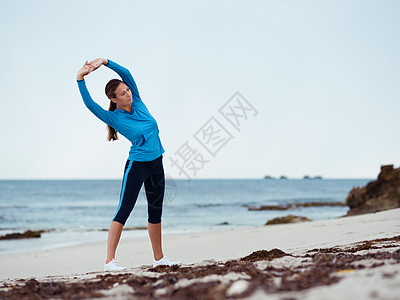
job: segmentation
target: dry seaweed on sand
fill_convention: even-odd
[[[100,298],[105,294],[111,298],[118,293],[118,287],[124,287],[124,297],[130,299],[228,299],[233,298],[238,299],[252,295],[257,289],[268,293],[280,293],[302,291],[318,286],[325,286],[334,284],[342,280],[341,274],[367,268],[372,269],[383,265],[388,262],[392,264],[400,264],[400,252],[399,237],[397,237],[365,241],[351,245],[311,250],[300,256],[295,256],[278,249],[256,251],[245,257],[224,262],[216,262],[191,266],[159,266],[155,268],[142,268],[143,273],[133,272],[97,275],[93,278],[77,280],[54,280],[40,281],[36,279],[31,279],[13,284],[4,284],[0,288],[0,299],[89,299]],[[388,273],[385,278],[391,278],[396,275]],[[290,262],[298,262],[290,266]],[[392,247],[385,249],[384,245]]]
[[[291,255],[286,253],[279,249],[275,248],[269,251],[265,250],[262,250],[256,251],[247,256],[240,259],[242,261],[249,261],[251,262],[263,260],[271,260],[285,256],[291,256]]]

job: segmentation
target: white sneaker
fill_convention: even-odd
[[[180,265],[183,263],[180,261],[176,262],[172,261],[168,258],[165,255],[163,258],[157,261],[158,260],[153,259],[153,267],[156,267],[160,265],[166,265],[171,266],[176,265]]]
[[[125,267],[120,266],[115,259],[112,259],[112,261],[104,265],[104,271],[116,271],[127,270],[127,268]]]

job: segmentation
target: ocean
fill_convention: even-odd
[[[175,180],[167,177],[163,215],[163,234],[191,232],[264,225],[269,219],[290,214],[305,216],[313,220],[320,220],[340,217],[347,213],[348,207],[335,206],[298,208],[282,211],[250,211],[247,206],[271,205],[316,202],[345,202],[348,192],[354,187],[364,185],[372,179],[274,179],[186,180]],[[28,230],[46,230],[40,238],[13,240],[0,240],[0,253],[13,253],[49,249],[93,241],[106,241],[108,228],[118,206],[121,184],[120,180],[0,180],[0,235]],[[143,185],[137,202],[125,226],[129,228],[147,226],[147,203]],[[147,230],[125,230],[121,238],[147,236]]]

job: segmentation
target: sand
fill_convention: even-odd
[[[400,248],[400,240],[378,241],[372,243],[372,248],[349,253],[349,257],[337,256],[342,259],[350,259],[341,263],[352,271],[332,269],[326,278],[340,277],[339,281],[327,284],[319,284],[298,290],[290,291],[284,288],[278,292],[279,280],[300,267],[304,269],[312,267],[331,269],[318,262],[334,257],[336,249],[319,253],[316,249],[338,247],[343,251],[359,244],[365,246],[365,241],[400,236],[400,209],[394,209],[389,211],[335,219],[294,224],[275,225],[236,229],[225,229],[209,232],[178,234],[167,234],[163,236],[164,254],[174,260],[181,260],[183,265],[174,285],[161,288],[152,294],[155,298],[167,295],[171,288],[182,291],[199,281],[208,281],[208,291],[211,285],[216,285],[215,296],[222,291],[226,297],[244,294],[242,298],[261,299],[270,290],[269,299],[282,299],[283,296],[296,299],[395,299],[400,296],[400,261],[396,258]],[[73,282],[74,280],[97,279],[105,280],[102,270],[105,256],[105,241],[44,251],[14,254],[0,255],[0,282],[2,286],[26,283],[28,279],[36,278],[29,283],[36,286],[41,281],[56,281]],[[149,238],[124,239],[123,234],[117,253],[117,259],[120,264],[129,267],[128,276],[156,277],[160,274],[172,274],[173,269],[158,273],[151,269],[152,258]],[[220,279],[202,275],[188,283],[186,268],[194,268],[204,266],[217,266],[235,260],[235,264],[226,264],[227,271]],[[262,261],[242,265],[238,260],[258,250],[269,250],[277,248],[289,255],[272,260],[262,267]],[[131,277],[115,277],[114,288],[103,290],[111,299],[117,295],[136,295],[133,287],[137,283],[123,284]],[[262,282],[255,277],[248,271],[233,272],[233,266],[250,269],[254,266],[267,273],[267,267],[276,268],[275,273],[281,272],[279,268],[286,268],[280,276],[275,274],[274,285],[265,282],[265,273]],[[362,268],[350,267],[351,261],[363,258]],[[317,253],[317,256],[306,258],[307,253]],[[377,251],[385,251],[385,255],[376,256]],[[185,300],[185,296],[174,297]],[[257,287],[253,282],[260,282]],[[264,287],[269,284],[269,290]],[[375,265],[371,262],[380,262]]]

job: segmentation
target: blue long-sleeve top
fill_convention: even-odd
[[[156,121],[150,113],[140,97],[137,86],[129,70],[110,60],[105,66],[115,71],[121,78],[124,83],[129,87],[132,92],[131,112],[120,109],[116,109],[112,111],[105,110],[93,100],[86,86],[85,80],[77,80],[78,86],[85,105],[99,119],[113,128],[119,133],[127,138],[132,144],[129,153],[128,159],[132,161],[150,161],[155,159],[165,152],[160,139],[158,126]]]

